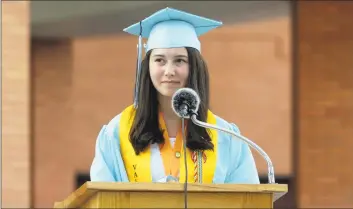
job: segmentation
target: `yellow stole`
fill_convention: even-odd
[[[122,156],[128,177],[130,182],[152,182],[151,167],[151,154],[150,147],[146,148],[146,150],[138,155],[136,155],[129,139],[129,135],[130,131],[135,115],[135,110],[133,105],[131,105],[122,112],[119,125],[119,132],[121,151]],[[188,182],[190,183],[194,182],[196,169],[195,170],[195,166],[201,167],[202,171],[201,175],[202,183],[212,183],[216,166],[217,153],[218,149],[217,144],[218,140],[217,131],[213,130],[208,130],[213,144],[214,144],[214,151],[204,151],[203,156],[199,154],[199,160],[195,164],[192,158],[193,154],[188,148],[186,154],[187,158],[188,178]],[[184,184],[185,180],[184,152],[181,148],[181,155],[179,159],[179,166],[180,170],[179,177],[180,177],[179,182]],[[212,112],[208,111],[207,119],[207,123],[216,125],[216,119]],[[167,144],[169,139],[166,139]]]

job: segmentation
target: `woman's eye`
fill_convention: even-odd
[[[179,63],[183,62],[187,62],[183,59],[177,59],[176,61]]]

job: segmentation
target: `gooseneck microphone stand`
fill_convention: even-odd
[[[221,131],[222,131],[231,135],[246,142],[247,144],[257,151],[258,151],[261,156],[266,160],[268,167],[268,183],[271,184],[275,184],[275,177],[273,164],[270,158],[264,150],[256,144],[250,140],[245,137],[235,133],[235,132],[210,124],[199,121],[196,116],[198,115],[192,112],[193,111],[188,111],[191,116],[191,119],[193,123],[199,126],[206,128],[215,129]]]

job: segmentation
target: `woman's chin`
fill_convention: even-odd
[[[163,96],[168,97],[172,97],[174,94],[179,88],[169,88],[167,89],[161,89],[161,91],[159,93]]]

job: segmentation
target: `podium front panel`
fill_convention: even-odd
[[[82,208],[184,208],[184,193],[180,192],[111,192],[99,191],[84,204]],[[273,208],[273,194],[269,193],[227,193],[229,192],[221,193],[201,193],[193,192],[188,194],[188,207],[191,208]]]

